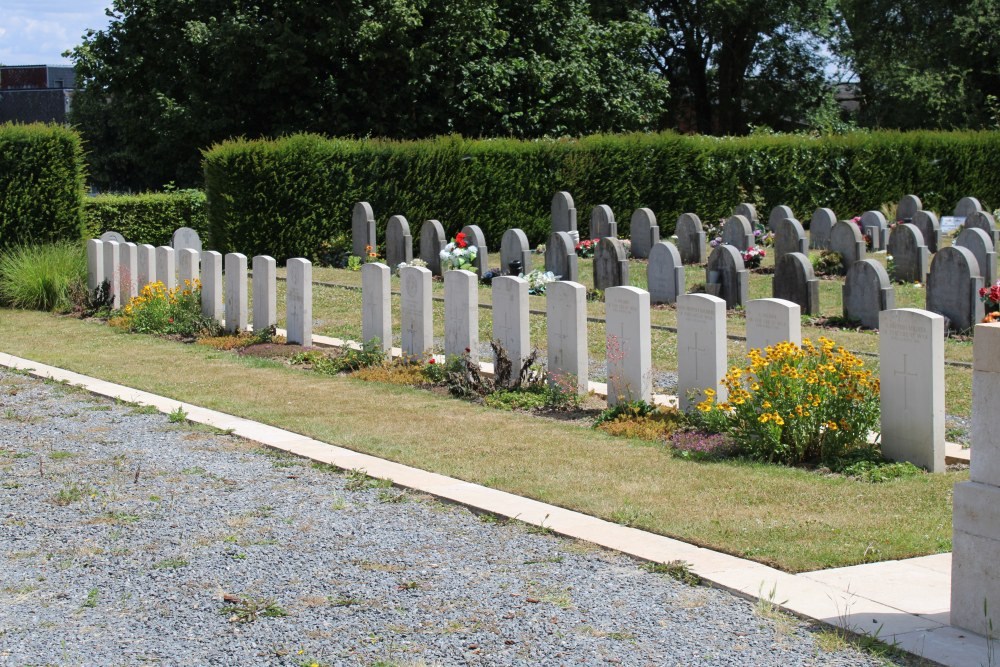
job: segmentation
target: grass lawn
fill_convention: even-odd
[[[794,572],[935,553],[950,550],[952,485],[969,477],[964,473],[925,475],[882,484],[870,484],[793,469],[745,463],[695,463],[675,459],[661,449],[638,441],[616,439],[580,425],[494,410],[420,390],[302,372],[275,362],[241,358],[205,347],[116,332],[105,325],[35,312],[0,310],[0,351],[282,427],[323,441],[573,509],[773,565]],[[353,325],[360,317],[332,295],[356,294],[345,290],[317,290],[316,318],[331,318],[328,327]]]

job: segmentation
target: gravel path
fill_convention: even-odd
[[[804,623],[770,612],[724,592],[648,573],[632,559],[515,524],[486,521],[466,510],[262,450],[251,443],[21,375],[0,371],[0,665],[873,665],[885,663],[848,647],[827,653]]]

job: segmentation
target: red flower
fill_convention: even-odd
[[[434,358],[431,358],[428,363],[430,364],[434,364],[436,363]]]
[[[456,245],[460,248],[464,248],[468,246],[468,242],[466,240],[466,234],[460,231],[455,238]]]

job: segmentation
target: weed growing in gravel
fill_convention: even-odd
[[[190,564],[188,560],[181,558],[169,558],[160,561],[153,566],[156,569],[175,569],[188,566]]]
[[[694,586],[702,584],[702,578],[690,571],[690,564],[681,560],[675,560],[664,563],[648,563],[644,565],[644,569],[651,573],[666,575],[673,579]]]
[[[288,612],[278,605],[274,598],[256,598],[241,596],[226,596],[225,600],[231,605],[221,609],[220,614],[228,615],[231,622],[246,623],[253,622],[262,617],[268,618],[288,616]]]
[[[54,503],[59,506],[67,506],[82,499],[84,496],[89,494],[91,490],[87,485],[78,484],[74,482],[61,488],[53,498]]]
[[[335,607],[344,607],[363,604],[363,600],[348,596],[342,596],[337,598],[331,597],[329,599],[329,605]]]
[[[187,418],[187,414],[184,410],[182,406],[178,406],[177,409],[168,414],[168,418],[170,423],[181,423],[185,422]]]
[[[98,604],[99,598],[99,591],[96,587],[89,590],[86,600],[85,600],[82,605],[83,608],[96,608]]]
[[[378,501],[382,503],[393,504],[405,503],[408,499],[407,494],[402,491],[397,492],[390,489],[379,489],[377,496]]]
[[[74,457],[73,453],[66,451],[54,451],[49,454],[49,458],[53,460],[62,460]]]
[[[369,476],[364,469],[352,469],[346,473],[347,480],[345,486],[346,491],[361,491],[369,489],[380,488],[384,489],[392,486],[391,480],[380,480]]]
[[[397,585],[397,589],[402,591],[407,590],[414,590],[420,588],[419,582],[413,581],[407,581],[409,582],[404,582]]]

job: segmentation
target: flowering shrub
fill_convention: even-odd
[[[132,299],[122,308],[113,315],[109,322],[113,326],[137,333],[149,333],[169,335],[194,336],[206,330],[218,328],[218,324],[201,314],[201,283],[197,280],[193,282],[185,280],[184,284],[168,290],[161,281],[145,286],[140,294]]]
[[[397,275],[401,269],[407,267],[414,267],[427,268],[428,265],[427,262],[419,258],[415,258],[408,262],[400,262],[394,269],[394,271]]]
[[[525,275],[524,273],[519,276],[528,282],[528,288],[529,294],[536,295],[544,295],[545,293],[547,284],[555,281],[560,278],[550,271],[535,270]]]
[[[867,433],[879,426],[879,381],[859,358],[822,336],[817,348],[807,338],[801,347],[789,342],[766,348],[766,357],[758,350],[750,351],[750,366],[731,368],[723,380],[729,394],[728,402],[716,404],[713,391],[705,390],[706,399],[697,406],[698,411],[725,418],[729,431],[741,453],[754,459],[790,464],[837,461],[855,450],[867,448]]]
[[[597,242],[593,240],[587,239],[576,244],[575,249],[576,253],[579,258],[589,258],[593,257],[596,249]]]
[[[440,251],[441,266],[442,270],[464,270],[475,271],[475,261],[478,255],[478,249],[473,245],[469,244],[465,234],[461,232]]]
[[[733,456],[737,449],[730,437],[721,433],[711,433],[695,430],[675,431],[670,442],[674,456],[687,460],[704,461],[717,460]]]
[[[741,253],[746,268],[751,269],[758,268],[766,255],[766,251],[762,248],[752,246]]]

